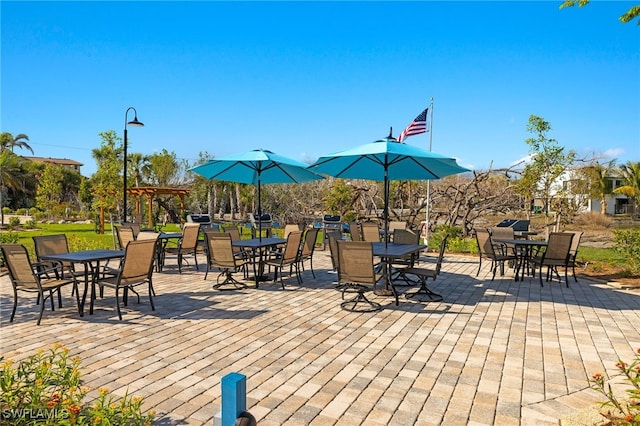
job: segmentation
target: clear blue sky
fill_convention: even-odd
[[[219,157],[261,147],[303,161],[385,137],[392,125],[395,137],[434,99],[433,151],[456,158],[462,166],[480,169],[505,167],[528,155],[526,124],[531,114],[543,117],[553,126],[549,137],[582,155],[596,153],[623,161],[640,161],[640,28],[634,23],[622,24],[617,19],[633,2],[598,1],[586,7],[559,10],[561,0],[529,2],[99,2],[1,2],[1,132],[26,133],[37,156],[75,159],[84,163],[83,174],[88,176],[97,169],[90,152],[101,144],[97,133],[113,129],[122,138],[126,108],[134,105],[145,128],[128,127],[129,152],[154,153],[164,148],[193,163],[201,150]],[[407,138],[406,143],[429,148],[429,133]]]

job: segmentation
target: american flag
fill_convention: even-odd
[[[427,131],[427,119],[428,107],[412,121],[402,132],[397,139],[400,143],[407,137],[414,135],[423,133]]]

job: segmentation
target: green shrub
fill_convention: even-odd
[[[466,239],[462,237],[456,237],[452,238],[449,238],[447,242],[447,249],[453,252],[459,253],[478,254],[477,245],[475,239]]]
[[[15,366],[13,361],[0,358],[0,398],[0,420],[1,424],[22,425],[42,424],[54,425],[151,425],[155,413],[143,414],[141,410],[142,397],[131,397],[127,394],[116,403],[106,388],[99,389],[99,397],[91,403],[84,402],[88,389],[82,386],[79,372],[80,360],[76,357],[70,357],[69,350],[55,343],[50,350],[41,350]]]
[[[10,229],[14,229],[20,226],[20,221],[19,217],[13,216],[9,218],[8,226]]]
[[[447,242],[447,250],[459,251],[452,248],[455,246],[459,246],[461,242],[457,241],[462,239],[462,228],[453,226],[440,225],[435,228],[435,232],[431,234],[430,238],[428,240],[428,245],[430,250],[439,250],[440,245],[445,235],[449,235]]]
[[[14,244],[18,243],[19,239],[19,234],[18,234],[14,232],[8,232],[4,233],[0,233],[0,243],[5,244]]]
[[[31,220],[26,221],[23,225],[24,228],[27,229],[35,229],[37,224],[35,220],[29,219]]]
[[[14,244],[18,243],[19,239],[19,235],[17,233],[13,232],[2,232],[4,233],[0,233],[0,244]],[[4,259],[2,255],[2,252],[0,250],[0,266],[4,266]]]
[[[3,207],[2,210],[4,214],[9,214],[11,213],[11,209],[8,207]]]
[[[626,258],[626,264],[625,266],[631,274],[634,274],[640,272],[640,228],[635,228],[631,229],[621,229],[613,230],[615,242],[615,250]]]

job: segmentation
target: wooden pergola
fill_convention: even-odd
[[[191,192],[191,188],[161,187],[131,187],[127,189],[127,193],[136,197],[136,212],[139,216],[141,213],[141,197],[146,196],[148,209],[147,228],[153,228],[152,211],[152,207],[154,198],[159,195],[167,195],[178,196],[180,199],[180,217],[183,213],[185,204],[185,196]]]

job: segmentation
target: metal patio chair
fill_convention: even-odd
[[[122,320],[122,317],[119,300],[120,290],[123,290],[123,302],[124,306],[128,306],[128,292],[131,291],[137,295],[138,303],[140,302],[140,296],[134,288],[147,283],[150,303],[152,310],[156,310],[152,299],[155,292],[153,288],[152,278],[154,261],[156,254],[156,245],[157,241],[154,239],[143,239],[141,240],[132,241],[126,245],[125,254],[121,261],[120,265],[115,276],[112,276],[99,278],[93,283],[92,294],[90,298],[90,311],[93,311],[95,287],[96,285],[102,288],[111,288],[115,290],[115,308],[118,314],[119,319]]]
[[[338,282],[342,289],[342,299],[346,291],[355,291],[357,294],[355,298],[341,302],[341,309],[353,312],[373,312],[383,309],[379,303],[372,301],[365,296],[365,292],[369,291],[373,291],[377,282],[383,279],[383,275],[376,272],[374,266],[373,247],[372,242],[360,241],[337,241],[339,265],[338,270]]]
[[[46,300],[50,298],[52,310],[55,311],[54,294],[58,294],[58,306],[62,308],[62,303],[61,288],[70,284],[73,288],[72,293],[75,292],[79,315],[81,313],[80,306],[80,298],[76,278],[73,274],[67,278],[45,278],[47,272],[54,272],[49,270],[42,270],[40,264],[31,262],[26,247],[19,244],[1,244],[0,248],[7,266],[11,283],[13,288],[14,300],[10,322],[13,322],[17,308],[19,291],[33,293],[37,293],[40,304],[40,311],[36,325],[40,325],[45,307]],[[60,270],[55,276],[63,276]]]

